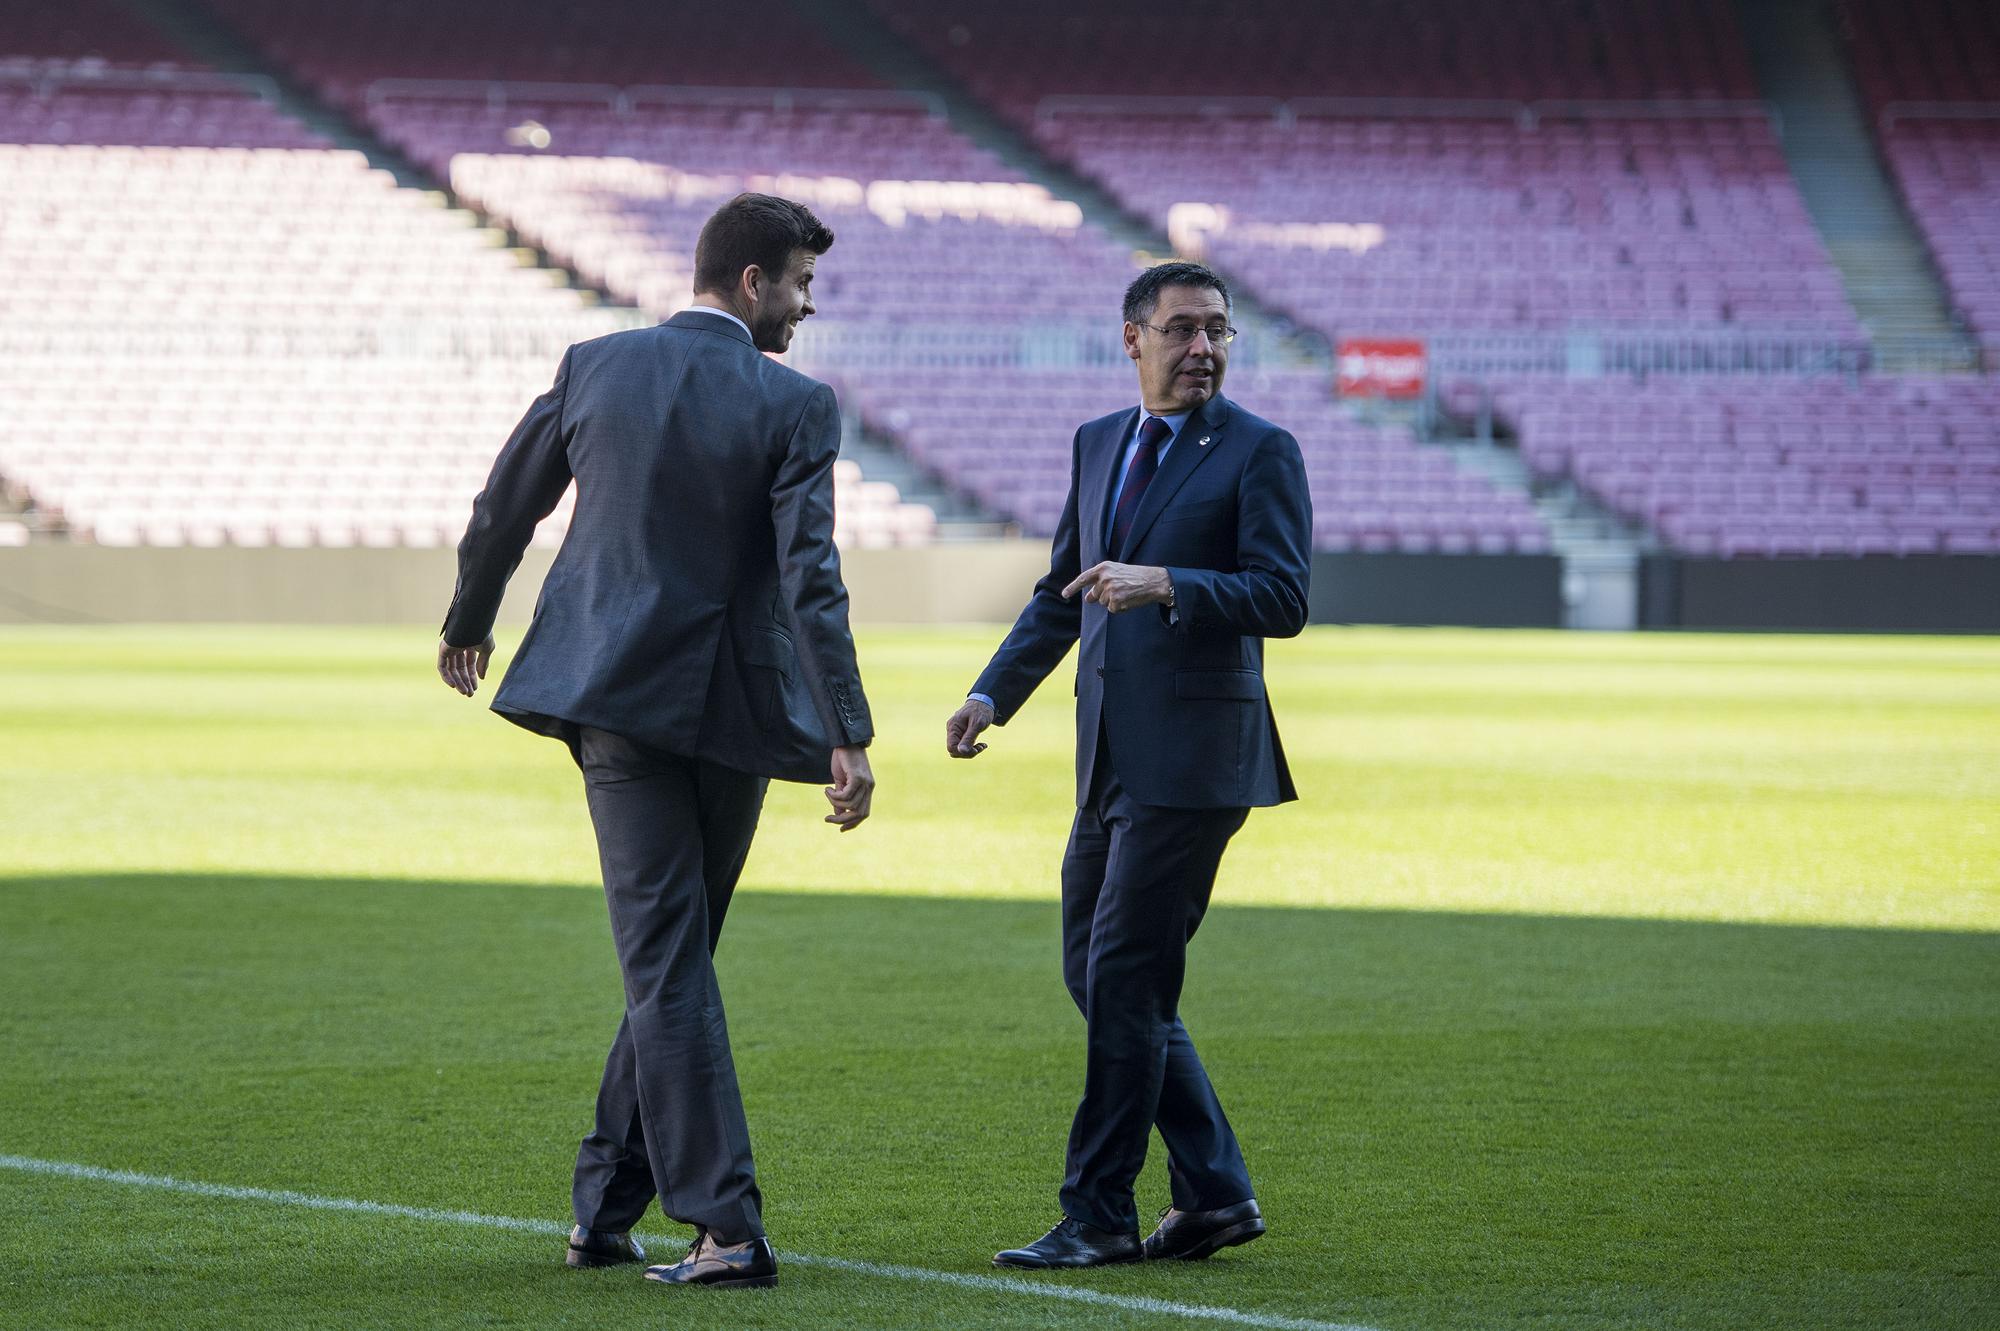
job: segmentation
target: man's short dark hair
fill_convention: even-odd
[[[834,243],[834,233],[805,205],[775,196],[748,192],[739,194],[716,211],[703,226],[695,248],[694,292],[724,294],[734,290],[745,268],[755,264],[774,279],[785,273],[794,252],[802,248],[816,255],[825,253]]]
[[[1129,285],[1124,296],[1123,317],[1126,322],[1139,323],[1151,318],[1163,289],[1172,286],[1183,286],[1214,289],[1221,295],[1227,309],[1233,308],[1228,288],[1219,276],[1202,264],[1184,261],[1175,261],[1155,265],[1144,270]]]

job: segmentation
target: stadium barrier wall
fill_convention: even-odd
[[[1642,627],[1726,630],[2000,633],[2000,557],[1940,556],[1704,559],[1649,555],[1641,563],[1640,614]]]
[[[88,545],[39,544],[0,550],[0,623],[213,622],[440,624],[456,584],[454,550],[287,548],[119,548]],[[1032,542],[992,542],[907,549],[849,551],[843,555],[854,619],[861,623],[1011,622],[1048,563],[1047,546]],[[499,622],[515,628],[526,624],[554,551],[531,548],[510,584]]]
[[[0,549],[0,623],[238,622],[435,624],[441,621],[455,581],[455,553],[449,550],[132,548],[55,544]],[[1703,560],[1652,555],[1641,564],[1641,625],[1648,628],[2000,633],[2000,558],[1972,556]],[[1322,553],[1315,556],[1309,616],[1313,622],[1556,628],[1563,623],[1561,560],[1554,555],[1458,555]],[[856,623],[1011,622],[1047,565],[1047,546],[1026,540],[846,552],[843,558]],[[508,591],[500,622],[515,629],[526,623],[553,551],[530,550]]]
[[[435,624],[441,622],[455,582],[455,552],[448,550],[334,548],[133,548],[70,544],[34,544],[0,551],[0,623],[215,622]],[[1311,609],[1314,622],[1555,627],[1562,623],[1560,561],[1552,556],[1463,556],[1348,553],[1315,556]],[[842,557],[857,623],[1012,622],[1047,565],[1048,547],[1038,540],[944,544],[916,549],[853,550]],[[515,628],[526,623],[554,551],[531,548],[511,583],[499,622]]]
[[[1309,614],[1312,622],[1491,627],[1561,627],[1564,621],[1562,560],[1556,555],[1476,555],[1331,552],[1314,555]]]

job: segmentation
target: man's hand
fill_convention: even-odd
[[[869,816],[875,782],[864,747],[844,746],[833,750],[831,768],[832,785],[824,791],[834,811],[823,820],[838,826],[843,833],[850,831]]]
[[[948,755],[957,758],[973,758],[987,748],[986,743],[974,743],[977,735],[993,723],[995,714],[993,708],[978,699],[969,698],[947,721],[946,740]]]
[[[440,678],[448,685],[469,698],[476,693],[479,681],[486,676],[489,662],[496,645],[493,636],[489,634],[478,646],[459,647],[451,646],[441,638],[438,646],[437,667]]]
[[[1094,601],[1113,614],[1169,600],[1173,593],[1172,581],[1165,567],[1137,566],[1107,561],[1085,570],[1063,590],[1062,595],[1067,600],[1081,590],[1086,601]]]

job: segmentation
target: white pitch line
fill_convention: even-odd
[[[1130,1311],[1285,1331],[1378,1331],[1371,1327],[1268,1314],[1133,1295],[1120,1295],[1018,1278],[943,1271],[789,1252],[779,1254],[787,1263],[888,1278],[1039,1297]],[[183,1194],[552,1235],[566,1235],[569,1227],[552,1221],[402,1205],[297,1192],[202,1182],[44,1159],[0,1154],[0,1168],[24,1173],[155,1189]],[[645,1242],[673,1244],[673,1239],[641,1234]]]

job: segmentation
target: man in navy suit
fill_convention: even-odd
[[[1074,439],[1071,490],[1054,538],[1051,567],[947,729],[947,750],[958,759],[978,756],[982,730],[1007,722],[1078,642],[1076,816],[1061,871],[1065,983],[1087,1022],[1086,1086],[1070,1132],[1059,1223],[1042,1238],[994,1257],[1003,1267],[1085,1267],[1144,1259],[1200,1259],[1263,1234],[1265,1226],[1240,1149],[1178,1011],[1188,944],[1204,914],[1223,850],[1253,808],[1296,798],[1263,684],[1263,638],[1296,636],[1306,624],[1311,512],[1301,452],[1293,436],[1220,396],[1233,331],[1226,285],[1200,264],[1169,263],[1145,270],[1125,293],[1123,345],[1138,369],[1141,405],[1082,425]],[[1133,1189],[1155,1126],[1169,1151],[1172,1203],[1155,1232],[1141,1243]]]
[[[831,823],[848,832],[868,816],[874,782],[865,751],[873,730],[855,659],[833,530],[833,479],[841,422],[832,389],[772,361],[814,309],[810,283],[833,234],[801,204],[748,193],[723,206],[702,229],[695,252],[695,305],[655,328],[618,333],[574,346],[500,453],[459,548],[459,581],[437,651],[440,676],[468,697],[485,674],[503,590],[537,525],[575,479],[576,511],[493,709],[524,727],[565,740],[583,771],[625,991],[625,1008],[575,1170],[569,1265],[604,1266],[645,1260],[629,1233],[656,1195],[665,1214],[699,1230],[686,1259],[645,1272],[668,1285],[769,1286],[777,1280],[711,956],[754,833],[768,779],[830,783]]]

